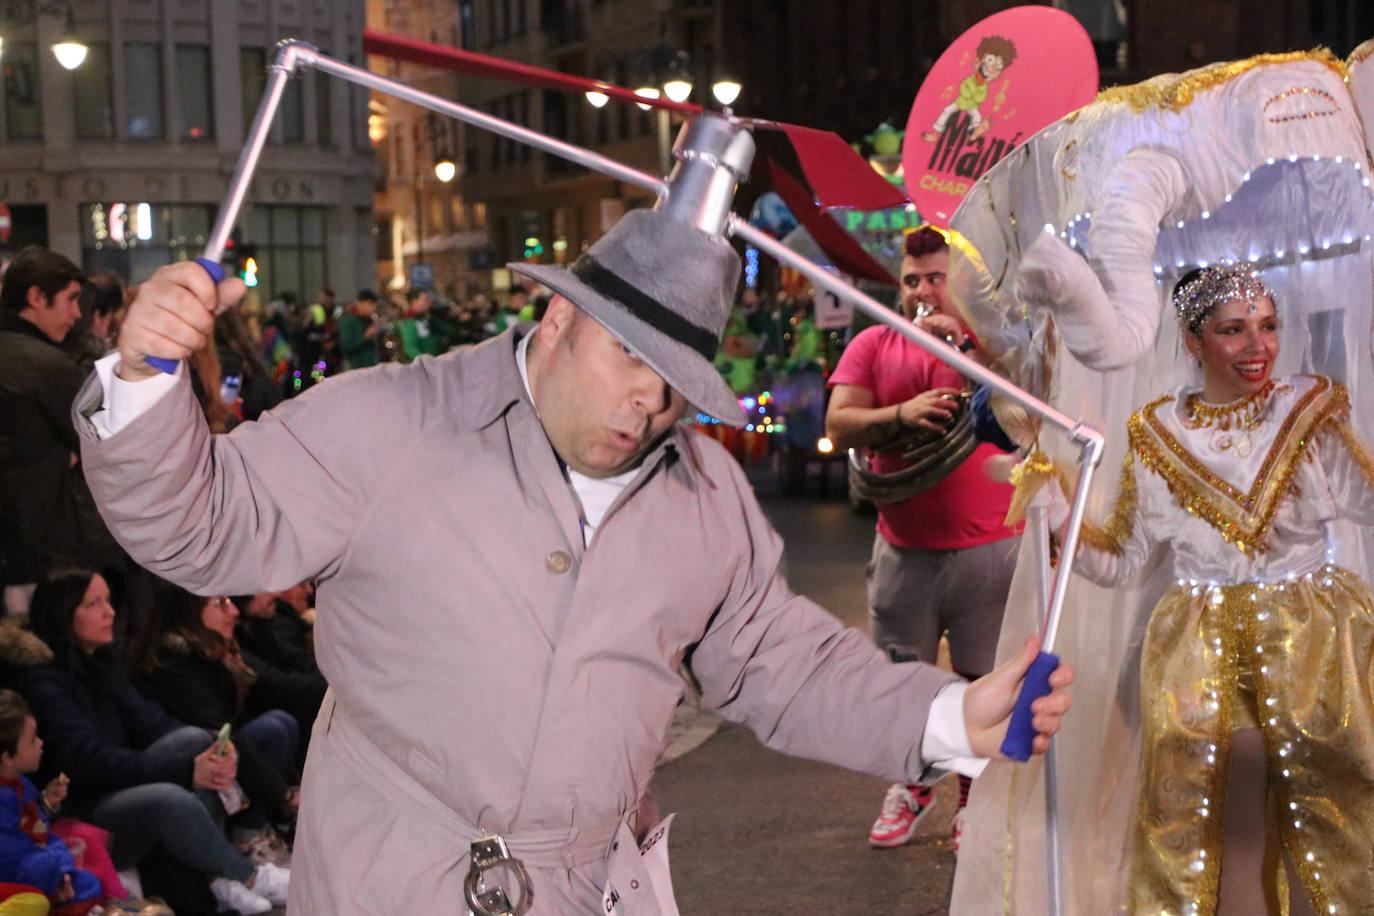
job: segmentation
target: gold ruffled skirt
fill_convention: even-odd
[[[1317,913],[1374,914],[1374,703],[1370,682],[1374,650],[1374,599],[1367,584],[1346,570],[1328,564],[1310,575],[1273,584],[1174,585],[1152,612],[1142,652],[1143,758],[1131,886],[1131,913],[1210,916],[1216,909],[1231,732],[1259,726],[1266,745],[1274,827]],[[1274,876],[1276,897],[1285,882],[1280,868]]]

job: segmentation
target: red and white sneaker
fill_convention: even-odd
[[[961,836],[964,825],[965,812],[966,808],[960,807],[957,811],[952,823],[951,832],[951,846],[953,851],[957,857],[960,848]]]
[[[879,848],[889,848],[901,846],[911,841],[919,823],[930,811],[934,804],[933,791],[927,787],[911,787],[898,783],[890,786],[885,797],[880,815],[871,828],[869,838],[870,845]]]

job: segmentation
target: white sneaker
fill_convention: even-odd
[[[217,877],[210,882],[210,888],[220,907],[245,916],[268,913],[273,909],[273,903],[267,898],[257,893],[241,882],[224,877]]]
[[[287,902],[290,878],[290,870],[270,863],[264,863],[257,866],[251,892],[260,895],[276,906],[285,906]]]

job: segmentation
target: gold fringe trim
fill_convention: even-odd
[[[1181,111],[1191,103],[1196,93],[1225,83],[1259,66],[1310,60],[1324,65],[1345,80],[1348,73],[1346,65],[1326,48],[1318,48],[1311,51],[1261,54],[1244,60],[1219,63],[1177,75],[1166,75],[1135,84],[1110,88],[1098,93],[1097,102],[1126,103],[1137,113],[1153,107],[1175,112]]]
[[[1350,408],[1344,387],[1320,376],[1312,376],[1317,382],[1289,412],[1249,492],[1241,492],[1216,475],[1196,458],[1164,427],[1157,415],[1159,408],[1175,399],[1171,396],[1160,397],[1133,415],[1128,422],[1129,445],[1143,465],[1162,476],[1171,494],[1185,510],[1211,524],[1225,540],[1243,552],[1268,550],[1266,536],[1282,498],[1294,487],[1293,481],[1301,459],[1308,457],[1313,435],[1322,423]],[[1220,501],[1232,503],[1239,513],[1233,513]]]
[[[1123,458],[1117,492],[1112,511],[1106,523],[1101,526],[1085,520],[1080,531],[1080,539],[1085,545],[1117,557],[1123,555],[1126,542],[1131,538],[1134,530],[1134,517],[1138,502],[1138,495],[1134,471],[1134,456],[1129,448]]]

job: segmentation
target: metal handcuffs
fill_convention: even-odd
[[[488,835],[472,841],[470,849],[470,867],[464,881],[464,894],[467,904],[474,916],[521,916],[529,910],[533,899],[533,892],[529,875],[520,860],[511,856],[504,838],[498,835]],[[503,866],[508,868],[515,876],[519,891],[518,897],[513,903],[503,887],[497,885],[489,890],[482,890],[484,871]]]

